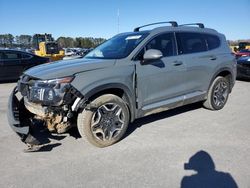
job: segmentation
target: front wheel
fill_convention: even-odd
[[[79,132],[83,138],[85,137],[89,142],[98,147],[104,147],[109,146],[119,141],[124,135],[127,129],[129,122],[129,111],[127,106],[125,102],[119,97],[115,95],[110,94],[106,94],[97,98],[91,102],[90,106],[94,106],[89,109],[84,109],[78,116],[78,122],[77,124]]]
[[[218,76],[213,82],[210,87],[208,92],[208,96],[207,100],[203,103],[204,107],[211,110],[218,110],[222,109],[225,105],[227,101],[229,93],[229,80],[224,77]]]

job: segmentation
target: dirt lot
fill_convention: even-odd
[[[202,182],[208,185],[212,177],[217,177],[219,182],[226,182],[229,187],[235,181],[239,187],[250,187],[250,82],[237,81],[225,108],[216,112],[206,110],[197,105],[188,106],[140,119],[131,125],[127,136],[119,143],[104,149],[97,148],[85,142],[77,136],[76,131],[72,135],[67,134],[51,139],[52,145],[46,151],[33,153],[23,153],[24,145],[8,125],[6,115],[8,95],[15,84],[0,84],[0,174],[0,187],[23,187],[28,188],[37,187],[119,187],[181,187],[182,178],[196,173],[192,170],[185,170],[184,165],[192,156],[201,150],[206,151],[198,153],[193,161],[201,170],[198,175],[185,178],[190,180],[189,183]],[[216,171],[227,172],[222,175]],[[216,169],[213,169],[212,159]],[[183,188],[189,185],[184,183]]]

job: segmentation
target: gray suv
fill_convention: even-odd
[[[202,23],[179,25],[175,22],[160,22],[135,28],[133,32],[123,33],[117,35],[102,44],[89,53],[82,59],[55,62],[34,67],[26,71],[21,77],[9,100],[9,108],[8,115],[9,123],[25,143],[32,145],[40,144],[33,134],[37,124],[42,123],[50,132],[63,133],[72,127],[77,126],[80,135],[94,145],[100,147],[104,147],[114,144],[123,137],[129,124],[138,118],[199,101],[203,101],[204,107],[211,110],[219,110],[223,108],[234,85],[236,74],[236,61],[229,48],[225,36],[212,29],[205,28]],[[171,26],[159,27],[150,30],[140,31],[142,27],[167,23]]]

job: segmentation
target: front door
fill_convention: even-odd
[[[148,110],[162,106],[166,105],[169,103],[178,101],[182,102],[184,98],[183,94],[185,93],[185,84],[183,75],[186,70],[185,64],[181,61],[179,61],[176,52],[175,38],[173,33],[165,33],[155,37],[144,47],[143,52],[149,49],[156,49],[162,52],[163,56],[162,58],[151,63],[146,65],[142,65],[139,60],[136,62],[137,80],[137,87],[138,107],[144,110]]]

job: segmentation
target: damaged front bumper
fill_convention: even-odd
[[[77,112],[79,108],[85,103],[84,97],[76,89],[72,87],[70,83],[56,83],[56,84],[39,80],[27,79],[27,76],[23,76],[18,83],[18,86],[14,88],[9,98],[8,105],[8,120],[11,127],[20,137],[23,142],[30,145],[37,145],[42,144],[35,134],[38,122],[42,123],[43,127],[48,129],[50,132],[63,133],[67,131],[70,128],[76,125],[75,122],[77,116]]]
[[[18,134],[23,142],[27,144],[34,145],[39,145],[40,143],[32,134],[31,125],[32,127],[32,119],[33,115],[25,108],[24,103],[23,97],[18,97],[17,94],[18,92],[17,87],[15,87],[10,96],[8,102],[8,111],[7,113],[9,124],[14,131]]]

